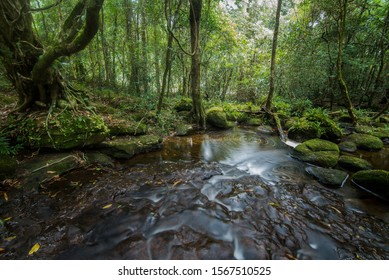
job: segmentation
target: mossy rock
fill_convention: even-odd
[[[118,159],[128,159],[132,157],[137,154],[153,151],[161,148],[162,139],[158,136],[152,135],[145,135],[141,136],[126,138],[118,138],[108,141],[102,143],[98,145],[102,152],[113,158]]]
[[[109,121],[111,122],[106,122],[111,136],[117,136],[132,135],[130,136],[145,135],[147,132],[147,125],[141,122],[134,122],[126,120],[116,119],[114,120]]]
[[[367,134],[380,138],[380,139],[389,138],[389,128],[385,126],[384,127],[380,127],[362,126],[357,126],[356,131],[356,132],[364,134]]]
[[[312,139],[319,138],[320,136],[318,129],[308,125],[306,126],[302,126],[296,127],[298,126],[292,126],[288,131],[288,138],[300,142],[306,141]]]
[[[353,153],[353,152],[357,151],[357,147],[355,143],[350,141],[344,141],[340,143],[339,142],[338,146],[341,151]]]
[[[311,166],[306,168],[306,172],[310,174],[318,180],[321,184],[333,187],[340,187],[344,184],[348,177],[348,173],[340,170],[319,167],[315,167]]]
[[[30,116],[26,116],[20,123],[19,131],[23,144],[28,146],[31,148],[48,148],[60,150],[63,150],[93,146],[105,140],[108,135],[109,130],[100,116],[91,113],[87,111],[79,111],[75,112],[70,110],[67,110],[56,113],[52,113],[47,119],[47,113],[42,113],[38,115]]]
[[[192,100],[189,98],[183,98],[174,105],[174,109],[178,112],[185,111],[191,111],[192,109]]]
[[[246,125],[251,126],[259,126],[263,124],[263,120],[259,118],[251,118],[246,122],[245,123]]]
[[[361,158],[359,158],[351,156],[340,156],[338,163],[341,167],[351,171],[369,170],[373,169],[373,166],[367,161]]]
[[[182,124],[182,123],[178,125],[176,131],[176,135],[179,136],[185,136],[190,134],[193,130],[193,126],[188,124]]]
[[[296,158],[309,163],[323,167],[333,167],[337,164],[339,156],[339,149],[337,145],[331,142],[326,140],[316,139],[312,139],[296,146],[293,152],[293,156]]]
[[[17,166],[17,162],[15,158],[8,155],[0,155],[0,179],[3,179],[7,177],[13,176],[15,173],[16,168]]]
[[[352,142],[356,144],[357,148],[367,150],[378,150],[382,149],[384,145],[383,144],[382,140],[377,137],[371,135],[365,134],[356,133],[348,136],[345,140],[348,141]]]
[[[206,120],[207,118],[207,123],[217,128],[220,128],[225,129],[230,127],[230,125],[227,119],[227,118],[226,114],[222,108],[218,107],[214,107],[210,109],[209,109],[207,113]]]
[[[359,187],[376,196],[389,201],[389,171],[381,170],[363,170],[365,171],[360,171],[354,174],[351,181]]]

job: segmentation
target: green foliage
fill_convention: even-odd
[[[22,147],[20,146],[22,145],[11,145],[10,140],[4,134],[0,133],[0,156],[3,155],[16,155],[18,151],[20,151]]]

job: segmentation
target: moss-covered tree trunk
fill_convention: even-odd
[[[339,16],[337,20],[338,34],[338,43],[337,66],[337,78],[340,91],[346,103],[346,107],[349,115],[351,119],[354,124],[356,123],[356,117],[354,113],[354,110],[347,85],[343,77],[342,62],[343,64],[343,50],[345,37],[346,27],[346,22],[347,6],[348,0],[338,0],[339,4]]]
[[[192,108],[195,120],[198,125],[203,128],[206,126],[205,121],[205,113],[204,108],[202,102],[202,98],[200,88],[200,25],[202,6],[202,0],[191,0],[190,3],[190,11],[189,9],[190,17],[191,43],[192,58],[191,73],[191,92],[193,108]]]
[[[69,56],[78,52],[84,49],[92,39],[98,30],[99,22],[99,13],[103,4],[104,0],[79,0],[67,18],[58,37],[59,41],[49,46],[43,46],[37,37],[32,26],[33,21],[32,13],[36,11],[43,11],[47,8],[35,9],[31,9],[30,0],[1,0],[0,5],[0,56],[8,78],[12,83],[16,90],[19,96],[19,105],[17,110],[22,111],[39,107],[44,107],[48,108],[56,105],[57,101],[61,99],[67,99],[66,83],[59,72],[53,65],[55,60],[63,56]]]

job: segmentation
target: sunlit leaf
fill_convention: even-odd
[[[28,254],[28,255],[32,255],[37,252],[40,248],[40,244],[38,243],[36,243],[30,250]]]
[[[108,204],[104,206],[103,205],[102,209],[107,209],[112,207],[112,204]]]

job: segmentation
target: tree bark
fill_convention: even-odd
[[[191,91],[192,101],[193,109],[192,107],[195,122],[202,128],[205,128],[206,124],[206,120],[204,108],[202,102],[202,98],[200,88],[200,75],[201,71],[200,64],[200,25],[202,6],[202,0],[190,0],[190,8],[189,12],[190,14],[189,21],[190,19],[191,41],[192,60],[191,71]]]
[[[276,15],[276,19],[273,36],[272,48],[271,63],[270,78],[270,82],[269,91],[265,107],[266,112],[271,112],[272,98],[273,100],[275,86],[276,68],[276,57],[278,38],[280,15],[281,10],[282,0],[278,0],[277,5]]]

